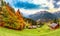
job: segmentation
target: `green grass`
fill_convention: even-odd
[[[39,36],[60,36],[60,29],[56,29],[58,30],[52,31],[50,32]]]
[[[60,36],[60,29],[53,31],[48,30],[47,27],[45,26],[41,28],[38,28],[38,29],[25,29],[21,31],[18,31],[18,30],[11,30],[12,29],[2,28],[2,27],[0,27],[0,36]],[[44,28],[45,27],[45,28]]]
[[[37,36],[38,34],[38,36],[43,33],[43,31],[39,32],[41,31],[38,31],[38,29],[27,29],[20,31],[13,30],[4,28],[0,28],[0,36]]]

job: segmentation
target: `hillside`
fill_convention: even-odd
[[[25,18],[25,17],[23,17],[23,15],[21,14],[21,11],[19,9],[17,11],[15,11],[14,8],[9,5],[9,3],[4,2],[3,0],[0,0],[1,4],[0,4],[1,6],[0,6],[0,36],[60,36],[60,29],[59,28],[60,28],[59,24],[60,24],[60,19],[56,20],[58,15],[58,12],[57,15],[54,13],[54,14],[50,13],[48,11],[40,11],[40,12],[38,12],[39,13],[33,14],[33,15],[30,15],[30,18]],[[47,20],[47,22],[45,23],[44,22],[40,22],[40,19]],[[53,20],[53,21],[50,21],[48,22],[48,20]],[[37,19],[39,22],[36,22]],[[53,24],[50,26],[50,24]],[[23,29],[25,29],[23,30]],[[54,19],[54,20],[53,19]],[[34,20],[35,20],[35,21]],[[54,27],[55,26],[55,27]]]
[[[18,31],[9,29],[3,28],[0,27],[0,36],[60,36],[60,29],[54,30],[56,31],[44,32],[43,33],[41,32],[36,31],[39,29],[31,29],[33,30],[29,29],[26,29],[22,31]]]
[[[46,34],[40,35],[43,36],[60,36],[59,32],[60,34],[60,29],[59,29],[57,30],[56,30],[52,32]]]
[[[9,5],[10,4],[3,1],[1,1],[1,5],[2,5],[0,8],[0,26],[13,29],[19,29],[20,30],[24,28],[25,24],[25,22],[23,18],[22,13],[21,15],[19,10],[18,9],[16,13],[15,14],[15,10]]]

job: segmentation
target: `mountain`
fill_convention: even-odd
[[[41,19],[45,19],[50,20],[48,19],[52,20],[56,18],[57,18],[57,16],[53,14],[48,12],[49,11],[41,11],[39,12],[29,16],[30,18],[36,21],[37,20]]]
[[[60,18],[60,11],[56,11],[58,12],[52,13],[58,17],[56,18]]]

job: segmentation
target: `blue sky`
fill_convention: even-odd
[[[35,9],[48,9],[48,7],[43,7],[39,4],[36,3],[35,5],[32,1],[34,0],[6,0],[6,2],[9,2],[11,6],[15,7],[16,8],[23,8],[28,10]],[[29,3],[29,1],[30,1],[30,2]]]
[[[52,12],[59,11],[60,9],[60,0],[6,0],[4,1],[9,2],[9,4],[13,7],[14,7],[15,10],[20,9],[21,12],[28,15],[33,14],[42,10],[42,11],[46,10],[50,12]]]
[[[41,6],[36,4],[25,2],[18,1],[16,4],[12,4],[17,8],[21,8],[28,9],[39,9],[40,7]]]

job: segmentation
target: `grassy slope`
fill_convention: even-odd
[[[3,28],[0,27],[0,36],[60,36],[60,29],[53,31],[47,32],[49,31],[42,31],[38,32],[38,29],[27,29],[20,31],[13,30],[9,29]]]
[[[59,29],[57,30],[56,30],[52,32],[47,33],[40,36],[60,36],[60,29]]]

